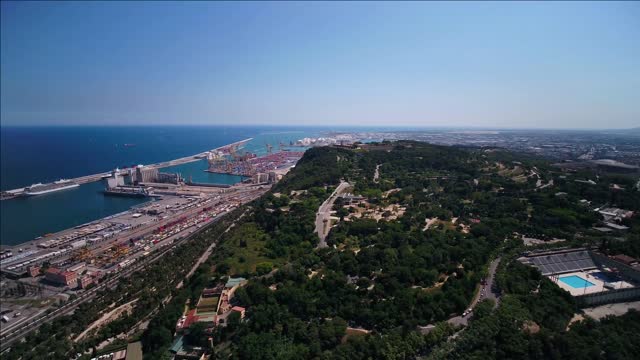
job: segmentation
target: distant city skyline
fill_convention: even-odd
[[[148,2],[1,2],[0,117],[2,125],[186,125],[369,126],[580,129],[620,129],[640,127],[640,2],[434,2],[382,3]]]

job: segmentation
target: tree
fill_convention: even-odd
[[[261,262],[256,265],[256,272],[258,275],[262,275],[267,274],[272,271],[273,267],[273,264],[270,262]]]
[[[199,322],[195,322],[190,326],[186,335],[185,334],[185,339],[189,345],[203,347],[207,346],[207,335],[206,331],[207,327],[205,323]]]
[[[480,319],[490,315],[495,305],[495,301],[492,299],[484,299],[477,304],[473,311],[473,316],[474,320]]]

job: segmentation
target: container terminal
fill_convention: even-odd
[[[20,277],[34,272],[34,268],[41,267],[45,262],[50,266],[66,267],[80,258],[92,270],[108,273],[117,270],[118,260],[126,260],[123,255],[129,250],[133,252],[145,248],[149,249],[171,236],[198,225],[202,226],[211,219],[232,209],[264,192],[266,187],[252,184],[240,184],[229,188],[210,188],[204,193],[201,188],[191,189],[188,185],[182,191],[182,195],[168,195],[156,196],[154,200],[136,206],[127,211],[56,233],[46,235],[36,240],[11,247],[4,248],[3,252],[13,254],[0,260],[0,269],[3,274],[13,277]]]
[[[273,183],[277,180],[276,170],[287,169],[296,164],[304,152],[287,151],[281,148],[279,152],[273,153],[271,144],[267,144],[267,154],[261,157],[249,152],[239,152],[244,143],[236,143],[231,145],[206,153],[209,166],[205,171],[246,177],[245,182],[250,184]],[[185,186],[203,187],[226,188],[230,185],[197,183],[190,178],[187,182],[179,173],[168,173],[160,172],[158,167],[139,165],[134,167],[113,170],[111,175],[101,177],[106,183],[106,187],[103,193],[107,196],[134,197],[142,198],[166,195],[179,195]]]
[[[205,154],[209,165],[207,172],[253,177],[261,173],[265,173],[290,166],[296,163],[302,156],[304,152],[286,150],[283,143],[280,143],[280,151],[274,153],[272,144],[266,144],[267,154],[259,157],[254,153],[240,150],[242,146],[232,145],[219,150],[214,150]]]

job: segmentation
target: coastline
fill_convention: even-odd
[[[119,204],[124,200],[128,205],[125,210],[121,205],[120,209],[112,214],[105,215],[99,214],[93,218],[85,219],[80,224],[67,222],[63,226],[59,227],[46,226],[47,231],[39,231],[27,238],[14,238],[11,236],[3,236],[0,243],[0,249],[4,250],[8,249],[17,250],[21,248],[31,247],[42,239],[36,237],[44,237],[45,234],[63,232],[72,228],[85,226],[89,224],[118,216],[118,214],[125,213],[135,207],[139,207],[150,202],[149,198],[141,201],[137,199],[105,199],[113,206],[113,202],[117,200]],[[43,201],[49,202],[53,201],[58,205],[62,201],[67,202],[69,195],[67,191],[63,191],[37,196],[15,196],[5,200],[13,200],[6,203],[3,198],[2,203],[8,206],[11,203],[18,202],[10,208],[20,207],[24,207],[21,202],[32,204],[30,207]],[[77,181],[84,178],[84,182],[72,190],[80,189],[83,196],[79,199],[77,199],[80,195],[76,194],[71,196],[76,198],[75,201],[84,201],[85,196],[92,196],[88,192],[92,194],[105,173],[96,174],[84,176],[70,180]],[[149,165],[159,169],[162,168],[172,167],[202,161],[207,151],[193,155],[179,158],[167,161],[160,162]],[[218,147],[212,150],[220,150],[235,145],[249,142],[254,138],[248,138]],[[105,196],[100,193],[97,197],[102,198]],[[86,202],[93,201],[87,197]],[[94,178],[92,181],[86,180],[92,177]],[[14,251],[14,255],[19,254]],[[91,188],[90,192],[87,187]],[[52,209],[45,210],[47,212]]]

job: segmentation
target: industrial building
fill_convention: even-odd
[[[40,275],[41,266],[31,266],[28,268],[28,272],[31,277],[36,277]]]
[[[147,167],[140,164],[136,169],[134,183],[143,183],[156,182],[158,178],[159,173],[158,168],[152,167]]]
[[[77,276],[75,272],[69,271],[65,271],[57,268],[51,267],[45,273],[45,279],[55,284],[59,285],[75,287],[76,282],[77,280]]]
[[[91,276],[86,275],[81,277],[80,277],[77,279],[78,287],[82,289],[86,289],[90,284],[93,284],[94,280]]]
[[[177,173],[167,173],[159,172],[157,178],[157,182],[162,183],[173,184],[177,185],[184,181],[183,180],[181,174]]]
[[[276,172],[272,171],[270,172],[265,172],[257,173],[252,176],[252,183],[255,184],[275,184],[278,180],[278,176]]]
[[[114,188],[120,186],[124,186],[125,182],[124,178],[120,173],[118,169],[115,169],[112,173],[111,177],[107,178],[106,177],[107,183],[107,188]]]
[[[257,173],[252,176],[252,183],[257,184],[264,184],[268,183],[269,179],[269,175],[266,173]]]
[[[132,184],[144,184],[142,183],[150,184],[157,183],[178,185],[184,181],[180,173],[171,173],[159,172],[158,168],[139,165],[135,169],[135,171],[123,174],[123,172],[118,169],[113,170],[110,177],[103,177],[106,181],[106,188],[109,189],[123,188]],[[125,180],[125,176],[130,176],[130,181]]]

